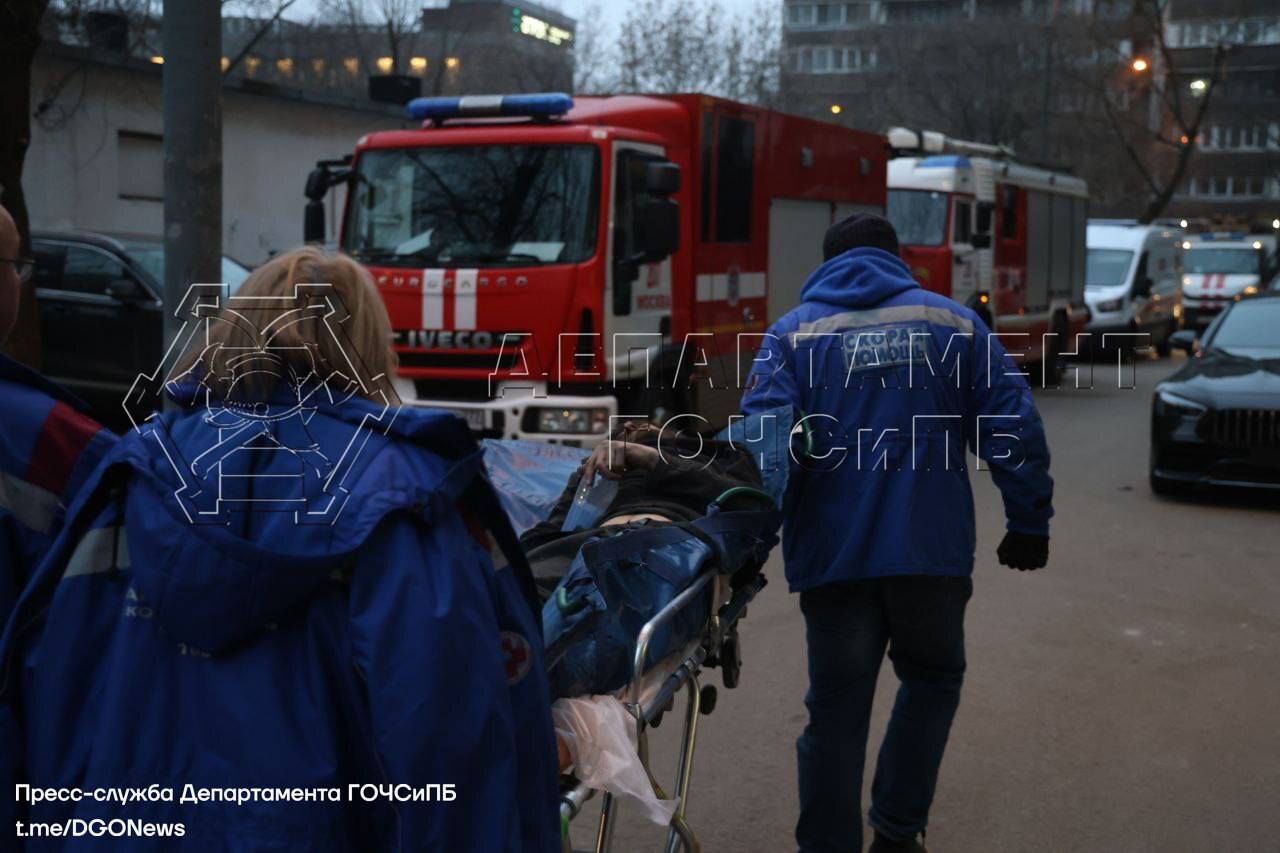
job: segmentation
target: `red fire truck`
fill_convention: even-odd
[[[552,94],[418,99],[407,108],[422,128],[363,136],[351,157],[320,163],[307,181],[307,240],[323,239],[325,194],[334,185],[347,184],[340,247],[369,267],[390,312],[400,363],[398,386],[407,401],[452,409],[485,435],[589,443],[607,432],[611,415],[659,416],[696,411],[719,423],[736,408],[743,371],[769,322],[797,304],[801,283],[821,261],[821,236],[829,223],[856,210],[884,210],[887,152],[883,137],[703,95],[580,97]]]
[[[1030,371],[1030,379],[1057,382],[1062,353],[1075,351],[1076,335],[1084,332],[1089,313],[1084,301],[1088,188],[1084,181],[1064,173],[1018,163],[1006,148],[951,139],[939,133],[896,128],[889,131],[888,140],[895,157],[889,162],[887,215],[899,232],[903,257],[922,286],[966,304],[982,315],[1016,359],[1042,366],[1044,372]]]

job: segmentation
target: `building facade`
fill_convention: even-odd
[[[23,181],[33,229],[67,229],[155,237],[163,234],[163,123],[160,66],[148,61],[66,45],[46,44],[38,51],[33,70],[33,102],[36,106]],[[223,90],[223,252],[251,266],[303,242],[304,181],[316,162],[351,152],[360,136],[371,131],[409,126],[397,107],[250,81],[229,80]],[[336,240],[344,192],[329,194],[328,238]]]
[[[1280,4],[1229,0],[1175,0],[1167,34],[1176,71],[1168,84],[1179,87],[1183,96],[1193,101],[1204,96],[1213,74],[1213,57],[1218,44],[1228,45],[1225,73],[1212,94],[1187,177],[1169,210],[1171,215],[1207,220],[1215,226],[1269,230],[1280,216]]]
[[[1210,107],[1185,176],[1162,215],[1268,227],[1280,214],[1280,6],[1273,0],[1161,0],[1169,60],[1162,56],[1149,0],[1004,0],[785,0],[782,83],[784,100],[800,113],[878,131],[899,124],[1014,148],[1020,158],[1071,170],[1090,182],[1093,216],[1139,216],[1154,193],[1132,158],[1142,159],[1154,181],[1172,179],[1181,135],[1163,93],[1180,96],[1182,116],[1189,120],[1212,75],[1214,50],[1220,42],[1229,45],[1225,77],[1211,94]]]
[[[431,52],[449,57],[444,68],[436,67],[447,85],[432,86],[433,94],[458,93],[475,94],[542,91],[571,91],[573,79],[573,52],[577,21],[556,11],[536,4],[501,0],[449,0],[447,5],[424,8],[422,15],[421,37]]]

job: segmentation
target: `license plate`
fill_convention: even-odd
[[[483,409],[448,408],[446,410],[463,419],[467,424],[470,429],[479,431],[487,428],[486,413]]]

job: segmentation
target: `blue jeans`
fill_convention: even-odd
[[[802,853],[862,853],[861,793],[869,724],[877,677],[886,648],[900,684],[875,771],[869,820],[873,828],[894,839],[906,839],[924,831],[949,730],[958,705],[965,664],[962,616],[973,588],[969,577],[905,576],[836,583],[801,592],[800,603],[806,622],[810,687],[805,700],[810,719],[797,744],[801,811],[795,834]]]

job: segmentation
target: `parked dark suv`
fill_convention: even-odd
[[[115,236],[89,233],[36,231],[32,236],[35,264],[34,280],[40,309],[44,373],[85,400],[102,423],[118,430],[130,426],[120,404],[138,374],[154,370],[162,358],[162,312],[163,244],[158,238]],[[234,291],[250,271],[234,260],[223,257],[222,278]]]

